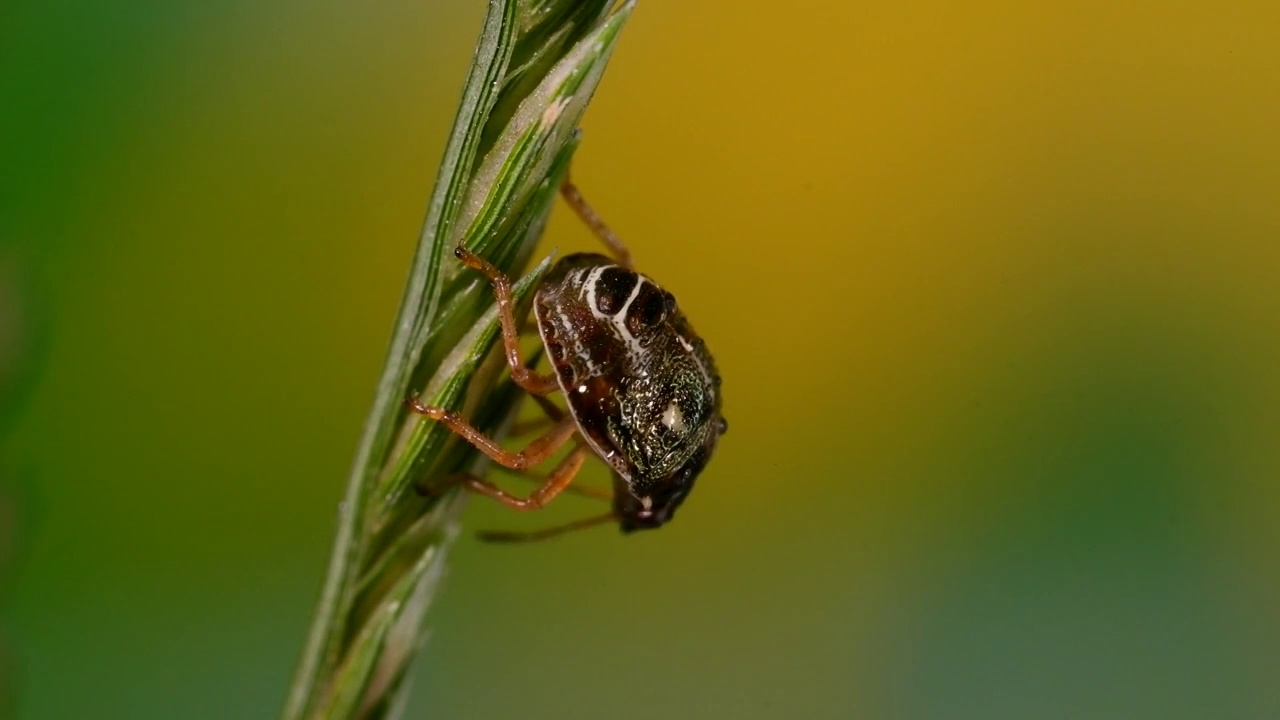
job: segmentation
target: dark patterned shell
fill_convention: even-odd
[[[615,506],[625,530],[657,527],[670,520],[711,455],[726,425],[721,415],[720,378],[711,355],[677,307],[674,297],[648,278],[597,254],[576,254],[565,257],[554,266],[536,294],[534,305],[539,331],[572,414],[590,445],[616,472]]]

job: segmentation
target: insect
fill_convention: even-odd
[[[680,310],[673,295],[634,268],[629,251],[588,204],[567,176],[560,188],[561,195],[610,250],[613,257],[592,253],[570,254],[556,263],[534,293],[533,307],[538,333],[554,372],[545,375],[534,372],[522,362],[510,280],[490,263],[459,246],[454,253],[461,262],[488,277],[497,300],[507,363],[514,383],[532,395],[554,423],[552,428],[517,452],[505,449],[454,412],[408,399],[409,409],[441,423],[505,467],[522,472],[544,461],[570,441],[575,446],[527,498],[510,494],[488,480],[472,476],[460,478],[466,488],[518,510],[538,510],[568,488],[591,452],[601,458],[614,473],[611,513],[533,534],[489,533],[490,540],[536,539],[614,519],[624,533],[660,527],[672,519],[728,427],[721,411],[721,378],[710,352]],[[557,391],[566,396],[567,415],[545,397]]]

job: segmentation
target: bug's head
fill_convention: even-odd
[[[676,511],[691,491],[698,476],[709,461],[716,440],[727,428],[727,423],[720,417],[714,436],[672,473],[640,485],[630,483],[615,473],[614,478],[614,511],[623,533],[659,528],[673,519]]]
[[[641,492],[639,498],[630,488],[626,482],[616,478],[614,509],[623,533],[629,533],[639,530],[657,529],[673,519],[676,510],[683,502],[692,488],[697,472],[682,469],[663,482]]]

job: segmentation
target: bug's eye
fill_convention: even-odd
[[[724,435],[727,432],[728,426],[727,420],[722,416],[719,420],[719,424],[718,429],[720,435]]]
[[[617,267],[610,267],[602,272],[596,282],[594,290],[596,309],[603,314],[611,316],[620,311],[630,296],[638,280],[636,273]]]
[[[634,335],[638,335],[648,328],[658,324],[665,318],[668,311],[666,293],[650,285],[646,285],[632,302],[627,314],[626,322],[628,330]]]

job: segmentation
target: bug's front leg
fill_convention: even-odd
[[[480,272],[490,281],[497,300],[507,362],[513,381],[524,390],[536,395],[545,395],[559,388],[558,383],[554,374],[542,375],[527,368],[520,357],[518,326],[514,313],[514,300],[509,279],[493,265],[477,255],[459,246],[455,250],[455,256],[467,266]]]

